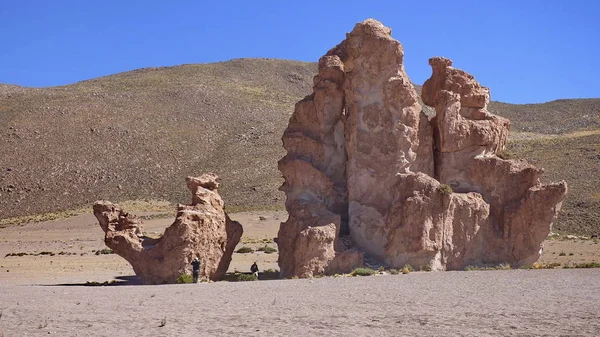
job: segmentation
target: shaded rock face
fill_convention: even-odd
[[[433,73],[422,88],[423,103],[435,108],[436,115],[430,120],[422,111],[417,95],[403,67],[403,47],[391,37],[391,30],[375,20],[370,19],[356,25],[343,41],[319,60],[319,72],[314,79],[313,94],[298,102],[282,139],[287,155],[278,163],[285,180],[281,188],[287,195],[288,220],[280,226],[278,242],[280,252],[279,263],[283,276],[311,277],[315,274],[346,272],[364,262],[365,256],[395,269],[407,265],[437,269],[461,269],[468,265],[482,265],[503,263],[524,264],[538,260],[542,240],[549,234],[551,223],[566,194],[566,183],[542,185],[538,179],[542,171],[524,162],[502,160],[495,155],[506,143],[511,122],[486,111],[491,93],[466,72],[452,67],[449,58],[431,58]]]
[[[167,228],[162,236],[156,239],[142,235],[142,223],[133,215],[124,211],[119,206],[106,201],[96,202],[93,207],[94,213],[105,234],[105,244],[117,254],[126,259],[132,266],[136,274],[146,284],[174,283],[181,274],[192,274],[191,262],[197,256],[200,261],[200,276],[215,280],[220,280],[227,270],[231,261],[232,254],[243,233],[242,226],[237,222],[231,220],[223,210],[223,202],[217,190],[219,186],[218,177],[213,174],[204,174],[199,177],[189,177],[185,180],[192,194],[192,203],[188,205],[178,205],[178,214],[173,224]]]

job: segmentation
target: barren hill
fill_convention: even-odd
[[[188,202],[188,192],[184,185],[184,177],[210,171],[220,174],[223,184],[222,194],[229,207],[260,208],[280,208],[283,203],[283,194],[277,191],[282,180],[276,164],[284,153],[280,139],[296,101],[310,93],[317,64],[273,59],[238,59],[219,63],[141,69],[63,86],[38,89],[0,84],[0,219],[75,208],[103,198],[113,201],[144,199],[162,199],[174,202]],[[548,180],[568,180],[570,193],[555,228],[569,232],[589,233],[600,231],[597,221],[600,208],[600,133],[600,99],[577,99],[522,105],[493,102],[488,110],[511,119],[515,133],[508,150],[516,157],[525,157],[546,169]]]

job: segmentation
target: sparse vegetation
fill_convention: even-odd
[[[402,268],[402,274],[407,274],[414,271],[414,269],[411,265],[407,264]]]
[[[566,256],[566,253],[565,252],[561,252],[560,254],[559,252],[559,256]]]
[[[236,281],[254,281],[258,280],[257,276],[253,274],[238,274],[236,277]]]
[[[499,151],[495,154],[500,158],[506,160],[512,159],[514,156],[514,154],[509,151],[505,149]]]
[[[589,262],[585,263],[576,263],[572,265],[566,265],[563,267],[567,269],[570,268],[600,268],[600,263],[596,262]]]
[[[400,272],[396,269],[390,269],[389,272],[391,275],[398,275],[399,273]]]
[[[374,270],[369,268],[356,268],[349,274],[352,276],[370,276],[377,273],[378,272]]]
[[[99,255],[114,254],[113,250],[108,248],[104,248],[104,249],[99,250],[95,252],[95,255]]]
[[[499,270],[508,270],[512,269],[510,265],[511,264],[498,264],[500,265],[492,266],[482,266],[484,267],[470,265],[464,268],[465,271],[480,271]]]
[[[158,200],[127,200],[119,203],[120,206],[132,212],[158,212],[155,214],[140,216],[139,219],[146,220],[165,218],[173,217],[175,214],[175,205],[169,202]],[[8,226],[29,223],[33,223],[70,218],[75,216],[88,213],[92,205],[85,205],[85,206],[67,210],[63,210],[51,212],[46,212],[37,214],[0,219],[0,229]]]
[[[81,214],[86,213],[89,209],[87,208],[79,208],[75,210],[49,212],[31,215],[11,217],[11,218],[0,219],[0,229],[8,226],[29,223],[41,222],[67,218]]]
[[[546,264],[537,262],[536,262],[532,265],[524,265],[519,268],[520,269],[528,269],[526,270],[533,269],[554,269],[561,266],[561,263],[557,262],[554,262]]]
[[[47,251],[41,251],[43,252],[35,253],[28,253],[24,252],[14,253],[9,253],[4,256],[6,257],[12,257],[33,256],[53,256],[57,255],[53,252]],[[76,253],[62,251],[57,254],[59,255],[76,255]]]
[[[258,274],[259,275],[261,280],[270,280],[279,279],[279,270],[272,269],[268,269]]]
[[[277,249],[273,247],[266,245],[262,247],[260,247],[256,250],[259,251],[261,251],[265,253],[266,254],[271,254],[277,252]]]
[[[240,248],[235,252],[238,253],[244,254],[249,253],[253,253],[254,251],[255,250],[250,247],[246,246],[244,246]]]
[[[533,266],[534,269],[553,269],[561,266],[561,263],[557,262],[553,262],[553,263],[544,264],[538,263],[534,263]]]
[[[245,236],[244,235],[241,239],[241,242],[244,244],[261,244],[261,243],[266,245],[267,244],[274,243],[274,240],[271,238],[261,238],[263,239],[257,238],[252,238]]]
[[[437,190],[438,190],[438,192],[444,195],[449,195],[453,193],[453,191],[452,187],[446,184],[440,184],[440,185]]]
[[[9,253],[4,256],[7,257],[20,257],[25,256],[30,254],[24,252],[20,252],[18,253]]]
[[[260,273],[260,277],[255,276],[254,274],[248,273],[244,273],[237,271],[234,272],[226,273],[223,278],[222,281],[230,282],[247,281],[255,281],[261,279],[276,279],[278,278],[278,274],[263,273]]]
[[[193,276],[189,274],[182,274],[176,279],[176,283],[181,284],[193,283]]]
[[[87,286],[106,286],[115,284],[116,281],[115,280],[112,280],[108,281],[101,282],[93,281],[88,281],[84,284]]]

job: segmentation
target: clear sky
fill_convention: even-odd
[[[491,88],[492,99],[514,103],[542,102],[562,98],[600,97],[600,72],[597,64],[600,60],[600,0],[478,0],[428,1],[414,0],[280,1],[128,0],[0,0],[0,83],[39,87],[61,85],[138,68],[221,61],[245,57],[259,57],[314,61],[342,40],[357,22],[372,17],[392,28],[392,35],[403,44],[405,51],[405,67],[413,82],[421,84],[432,74],[427,59],[433,56],[445,56],[453,59],[454,65],[471,73],[484,85]]]

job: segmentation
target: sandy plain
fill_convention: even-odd
[[[61,336],[224,336],[239,335],[262,336],[404,336],[600,336],[600,269],[575,269],[439,272],[415,272],[405,275],[377,275],[370,277],[334,277],[304,280],[284,280],[151,286],[135,285],[132,268],[116,254],[94,254],[104,248],[103,233],[92,215],[81,215],[68,219],[0,228],[0,337],[56,335]],[[579,239],[546,241],[540,262],[566,265],[600,260],[600,245],[598,240]],[[231,214],[232,218],[243,223],[245,232],[240,245],[258,248],[277,235],[279,223],[286,220],[286,212],[257,211]],[[230,270],[247,271],[252,262],[257,261],[261,269],[277,269],[277,254],[255,253],[234,255]],[[145,220],[144,232],[160,234],[173,218]],[[84,285],[89,281],[100,282],[116,280],[112,286],[93,287]],[[23,256],[5,256],[19,251],[28,254]],[[32,255],[50,251],[53,255]]]

